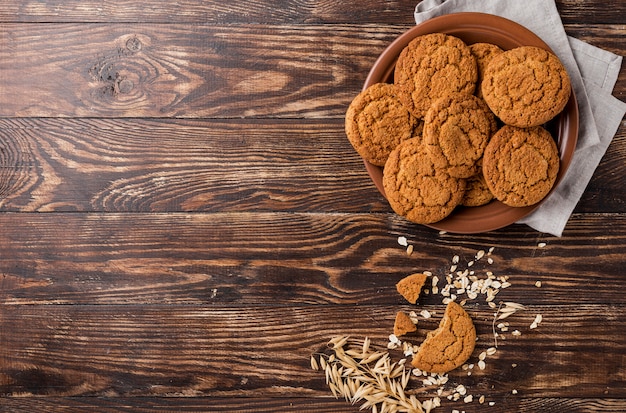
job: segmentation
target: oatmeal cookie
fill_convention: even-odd
[[[420,346],[419,350],[412,360],[412,366],[426,372],[444,374],[464,364],[469,358],[474,350],[476,339],[476,331],[472,319],[460,305],[453,301],[447,305],[442,319],[437,329],[428,333],[426,338]]]
[[[554,185],[560,165],[559,153],[556,144],[549,132],[540,126],[529,128],[518,128],[513,126],[505,125],[493,136],[486,149],[483,159],[483,173],[487,186],[497,199],[507,205],[514,207],[522,207],[536,204],[544,198]]]
[[[541,125],[552,119],[564,109],[570,97],[571,89],[570,80],[566,70],[558,58],[554,54],[537,47],[524,46],[506,51],[494,57],[488,65],[481,85],[483,97],[491,109],[505,124],[521,127],[529,127]]]
[[[416,273],[405,277],[396,284],[396,289],[406,300],[412,304],[415,304],[427,279],[427,275],[422,273]]]
[[[436,222],[448,216],[461,201],[465,188],[465,180],[452,177],[446,172],[436,168],[431,160],[425,145],[423,145],[420,139],[410,139],[400,144],[390,155],[383,170],[383,186],[392,209],[398,214],[415,223],[426,224]]]
[[[441,33],[435,33],[416,37],[401,52],[395,67],[394,76],[394,82],[400,86],[405,93],[401,95],[403,102],[416,117],[420,118],[424,117],[433,100],[445,95],[455,92],[464,92],[470,94],[474,92],[478,74],[476,60],[465,43],[456,37]]]
[[[401,102],[398,98],[397,88],[394,84],[378,83],[369,87],[357,95],[348,108],[345,119],[345,132],[351,144],[360,156],[374,165],[383,166],[391,151],[402,141],[421,136],[423,122],[415,118]]]
[[[484,178],[482,172],[466,180],[466,189],[461,205],[469,207],[475,207],[488,204],[494,197],[493,195],[487,186]]]
[[[409,333],[417,331],[417,327],[406,313],[400,311],[397,312],[394,324],[394,334],[398,337],[403,336]]]
[[[423,140],[436,167],[444,170],[453,177],[460,178],[468,178],[479,173],[479,166],[478,161],[482,158],[484,150],[491,136],[496,132],[497,128],[495,117],[483,100],[473,95],[468,94],[455,93],[440,98],[434,101],[427,113],[424,122]]]
[[[475,95],[482,98],[482,91],[481,86],[485,71],[492,58],[504,51],[497,45],[489,43],[475,43],[470,45],[469,44],[470,51],[475,58],[477,63],[478,73],[478,78]]]

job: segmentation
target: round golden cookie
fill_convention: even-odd
[[[522,207],[536,204],[544,198],[554,185],[560,165],[558,149],[550,133],[542,127],[520,128],[504,125],[492,138],[485,150],[483,161],[483,173],[487,186],[497,199],[507,205],[515,207]]]
[[[475,347],[476,337],[476,331],[472,319],[460,305],[453,301],[447,305],[442,319],[437,329],[428,333],[426,338],[420,346],[418,351],[411,361],[413,366],[425,372],[443,374],[448,372],[464,364],[470,357]]]
[[[454,92],[462,92],[470,94],[474,92],[477,79],[477,66],[468,46],[461,40],[453,36],[441,33],[435,33],[416,37],[401,52],[395,67],[394,76],[394,82],[402,87],[404,92],[401,96],[403,102],[416,117],[420,118],[424,117],[433,100]]]
[[[478,73],[478,78],[475,95],[482,98],[482,91],[481,86],[485,71],[488,65],[495,56],[503,52],[503,50],[497,45],[489,43],[476,43],[469,45],[470,51],[475,58],[477,63]]]
[[[350,142],[359,155],[367,161],[378,166],[384,166],[390,152],[401,142],[410,138],[421,136],[421,130],[423,126],[423,122],[415,118],[400,101],[397,96],[397,85],[383,83],[376,83],[357,95],[350,104],[345,117],[345,132]]]
[[[390,154],[383,171],[383,186],[390,205],[396,213],[415,223],[426,224],[436,222],[448,216],[461,201],[465,188],[465,180],[452,177],[444,171],[436,168],[430,159],[426,148],[419,139],[414,138],[403,142]]]
[[[483,100],[471,94],[454,93],[435,100],[426,114],[424,122],[423,140],[426,145],[434,165],[438,168],[445,169],[448,174],[457,178],[468,178],[480,172],[478,161],[482,158],[484,150],[492,135],[496,132],[497,128],[495,117]]]
[[[488,204],[494,197],[486,184],[483,174],[480,173],[466,180],[466,189],[461,205],[469,207],[475,207]]]
[[[565,68],[555,55],[538,47],[524,46],[502,52],[493,58],[485,71],[481,86],[483,97],[494,113],[506,124],[521,127],[529,127],[541,125],[553,118],[564,109],[570,97],[571,89],[570,80]]]

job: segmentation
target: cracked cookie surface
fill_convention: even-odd
[[[475,175],[479,172],[479,161],[490,138],[496,132],[497,128],[495,117],[483,100],[473,95],[456,93],[435,100],[426,115],[424,123],[423,140],[436,167],[447,171],[449,175],[458,178],[468,178]]]
[[[420,118],[424,117],[433,100],[454,92],[462,92],[470,94],[474,92],[478,75],[476,61],[469,48],[463,41],[453,36],[441,33],[432,33],[415,38],[403,49],[398,58],[394,73],[394,82],[402,87],[405,93],[401,95],[403,102],[416,117]]]
[[[482,173],[480,173],[466,180],[466,189],[461,205],[469,207],[475,207],[488,204],[494,197],[489,189]]]
[[[394,327],[394,334],[398,337],[403,336],[409,333],[417,331],[417,327],[416,326],[407,314],[401,311],[398,311],[395,318]]]
[[[560,165],[560,161],[557,147],[550,133],[540,126],[531,128],[519,128],[505,124],[492,138],[485,150],[483,161],[483,174],[488,187],[497,199],[509,206],[518,207],[533,205],[542,200],[549,192],[555,183]]]
[[[488,65],[495,56],[500,54],[504,51],[499,46],[489,43],[476,43],[469,45],[470,51],[475,58],[477,63],[478,74],[478,78],[475,95],[482,98],[482,90],[481,86],[485,71]]]
[[[401,141],[421,136],[423,122],[414,117],[398,98],[398,90],[396,85],[383,83],[376,83],[357,95],[350,104],[345,116],[345,132],[350,142],[359,155],[373,165],[384,166],[389,154]]]
[[[424,144],[418,139],[410,139],[400,144],[390,155],[383,170],[383,185],[390,205],[396,213],[415,223],[426,224],[439,221],[449,215],[461,202],[465,188],[465,180],[452,177],[446,172],[435,167]]]
[[[538,47],[524,46],[502,52],[493,58],[486,69],[481,85],[483,97],[493,112],[506,124],[521,127],[528,127],[541,125],[550,120],[563,110],[569,99],[571,92],[570,80],[565,68],[555,55]]]
[[[419,297],[422,289],[427,279],[427,275],[423,273],[415,273],[401,279],[396,285],[396,288],[399,294],[403,296],[409,303],[415,304]]]
[[[452,301],[447,306],[442,319],[437,329],[428,333],[426,338],[420,346],[418,351],[412,360],[412,366],[426,372],[444,374],[464,364],[471,355],[474,349],[476,340],[476,331],[472,319],[460,305]]]

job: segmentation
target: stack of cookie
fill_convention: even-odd
[[[368,162],[383,168],[383,185],[388,201],[395,212],[416,223],[428,224],[443,220],[460,205],[471,207],[484,205],[495,198],[510,207],[521,207],[535,204],[545,197],[555,183],[560,164],[558,150],[552,136],[542,125],[557,116],[568,102],[571,89],[568,75],[558,58],[551,53],[537,47],[525,46],[506,51],[493,44],[479,43],[468,45],[458,38],[441,32],[416,37],[403,49],[396,63],[393,83],[374,84],[359,94],[351,103],[346,114],[346,133],[353,147]]]

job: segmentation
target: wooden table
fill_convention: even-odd
[[[185,1],[15,0],[0,5],[0,412],[163,412],[167,411],[358,412],[358,407],[332,397],[321,371],[311,369],[310,355],[328,351],[325,343],[338,334],[371,339],[373,347],[385,350],[397,310],[436,313],[419,323],[418,338],[436,327],[444,306],[433,293],[411,306],[395,292],[395,283],[407,274],[425,270],[445,276],[455,254],[464,266],[478,251],[493,248],[491,265],[483,258],[474,268],[510,278],[494,302],[519,302],[527,307],[507,319],[508,333],[493,325],[494,311],[484,301],[467,303],[479,335],[472,364],[485,349],[494,346],[494,331],[501,333],[496,354],[487,356],[485,367],[452,371],[438,412],[626,412],[626,296],[622,288],[626,279],[626,126],[623,122],[560,239],[518,225],[479,235],[445,234],[398,218],[376,190],[344,135],[343,116],[376,58],[393,39],[412,26],[415,1]],[[626,54],[626,2],[559,0],[558,6],[568,34],[621,55]],[[444,395],[461,383],[475,399],[470,403],[449,401]],[[614,94],[626,101],[626,70],[622,69]],[[402,235],[415,247],[410,257],[396,239]],[[535,330],[529,328],[538,313],[544,318]],[[410,387],[421,388],[421,379],[413,378]]]

